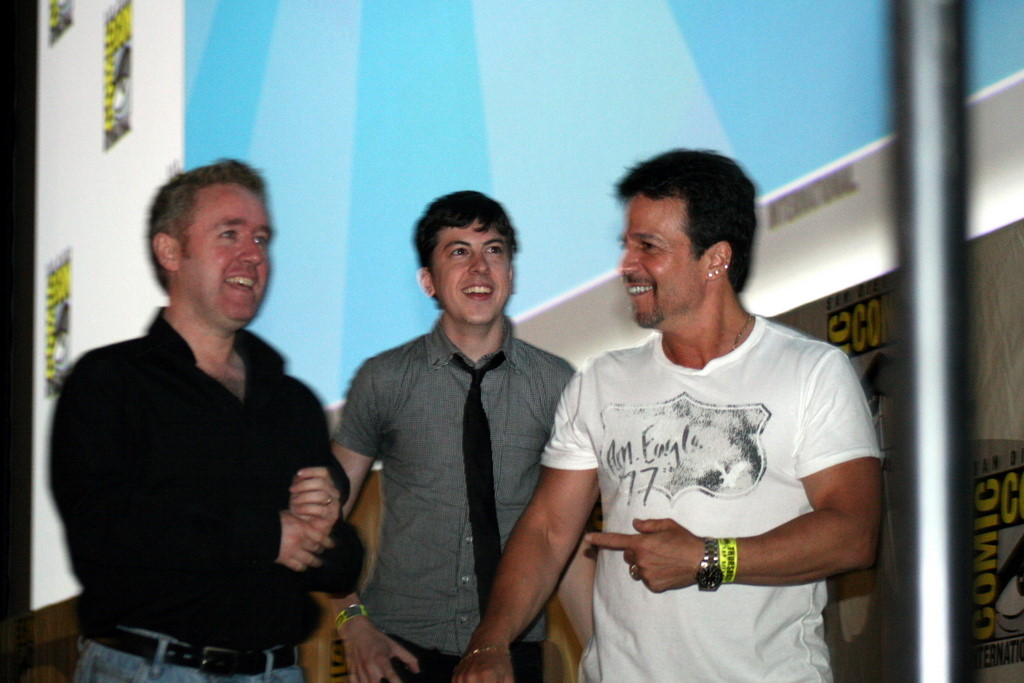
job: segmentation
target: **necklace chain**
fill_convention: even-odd
[[[751,314],[748,314],[746,319],[743,325],[737,335],[734,341],[731,351],[736,349],[739,345],[741,339],[743,335],[746,331],[748,327],[752,322],[754,318]]]

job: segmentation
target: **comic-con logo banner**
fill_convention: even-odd
[[[108,13],[105,26],[104,73],[104,149],[108,149],[130,130],[131,98],[131,70],[132,4],[131,0],[125,0]]]
[[[973,543],[973,579],[972,594],[974,606],[972,628],[975,641],[975,669],[1024,664],[1024,442],[993,440],[975,441],[975,479],[973,501],[974,534]]]
[[[70,250],[53,261],[47,269],[46,300],[46,337],[44,362],[46,383],[46,395],[52,397],[59,393],[65,378],[70,369],[70,313],[71,267]]]
[[[73,0],[49,0],[48,9],[49,7],[49,43],[51,46],[69,29],[73,22],[73,9],[74,5]]]
[[[827,340],[853,357],[887,346],[891,340],[892,321],[891,286],[887,277],[881,277],[827,298]]]

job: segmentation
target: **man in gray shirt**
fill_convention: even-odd
[[[418,278],[425,292],[436,300],[442,314],[431,332],[365,361],[351,384],[340,425],[332,435],[334,451],[350,478],[353,492],[344,511],[347,515],[375,458],[382,460],[383,512],[375,569],[363,595],[337,600],[339,634],[344,639],[350,676],[355,683],[387,681],[449,681],[486,604],[489,581],[484,538],[491,537],[497,554],[531,496],[539,476],[539,457],[549,436],[557,401],[572,372],[566,361],[515,338],[504,310],[513,289],[514,229],[500,204],[478,192],[464,191],[435,199],[417,224],[414,238],[421,265]],[[529,625],[512,649],[518,680],[541,680],[539,641],[544,638],[544,624],[539,620]],[[484,534],[472,483],[476,466],[468,454],[489,445],[487,491],[493,500],[485,505],[498,529]],[[470,425],[470,397],[475,391],[483,408],[483,436]]]

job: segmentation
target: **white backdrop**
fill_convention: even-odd
[[[39,2],[37,209],[36,311],[34,393],[35,406],[32,535],[32,609],[38,608],[77,593],[78,587],[70,572],[60,524],[54,510],[48,484],[47,450],[53,400],[46,397],[43,371],[47,266],[67,252],[71,258],[70,354],[73,358],[94,347],[141,334],[163,297],[148,264],[144,235],[146,210],[153,191],[182,163],[184,139],[183,66],[183,0],[133,3],[131,131],[104,152],[104,35],[107,12],[117,4],[78,0],[72,26],[52,45],[48,45],[48,2]]]

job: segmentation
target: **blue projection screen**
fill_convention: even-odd
[[[611,189],[626,167],[649,155],[677,146],[714,148],[741,160],[764,195],[883,138],[889,132],[887,3],[880,0],[796,1],[782,14],[775,3],[681,0],[562,2],[510,2],[455,0],[316,3],[255,0],[246,3],[188,0],[186,7],[185,165],[191,167],[228,155],[249,159],[269,176],[276,235],[272,292],[255,327],[289,356],[291,371],[310,383],[327,404],[343,398],[349,379],[363,359],[429,329],[437,310],[418,288],[410,231],[429,200],[453,190],[478,189],[503,202],[522,236],[511,315],[521,317],[606,274],[616,265],[620,214]],[[1019,2],[976,2],[970,25],[987,36],[977,43],[971,82],[975,90],[1024,68],[1024,13]]]

